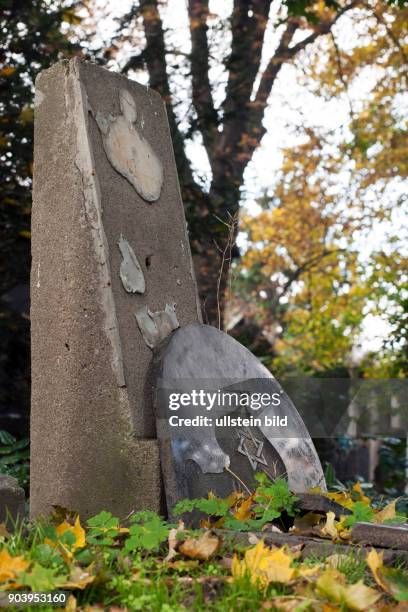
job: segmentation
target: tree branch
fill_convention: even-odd
[[[248,110],[246,106],[250,99],[253,89],[255,80],[259,70],[261,60],[264,36],[271,4],[271,0],[235,0],[231,20],[232,39],[231,52],[227,62],[227,68],[229,74],[224,105],[224,117],[226,124],[230,116],[234,117],[245,115]]]
[[[330,32],[332,27],[342,15],[359,4],[359,0],[353,0],[337,12],[332,19],[322,22],[315,26],[314,31],[305,38],[294,45],[290,46],[291,41],[300,24],[297,18],[288,19],[288,23],[277,48],[262,76],[251,111],[246,128],[248,136],[245,143],[241,146],[240,154],[244,168],[252,156],[255,150],[259,145],[266,130],[262,124],[263,119],[269,96],[276,79],[283,65],[294,58],[298,53],[314,42],[317,38]]]
[[[191,54],[192,96],[193,103],[197,116],[197,122],[198,128],[203,136],[203,140],[211,166],[213,165],[213,155],[215,143],[219,135],[217,128],[218,124],[218,115],[214,105],[209,77],[209,51],[207,35],[208,0],[188,0],[188,7],[189,23],[192,47]]]
[[[243,129],[247,122],[250,110],[250,101],[257,75],[260,67],[264,37],[270,8],[271,0],[234,0],[234,4],[231,19],[231,26],[232,36],[231,51],[226,63],[226,67],[228,71],[228,79],[223,107],[223,133],[214,156],[217,160],[213,182],[217,183],[221,182],[228,172],[232,176],[236,171],[237,166],[235,156],[237,147],[242,135]],[[241,180],[238,175],[234,180]]]
[[[146,41],[146,47],[143,53],[146,63],[149,75],[149,85],[159,93],[160,93],[166,102],[169,124],[172,136],[176,160],[178,161],[178,169],[182,185],[189,186],[195,190],[200,190],[194,180],[190,164],[185,153],[184,142],[183,136],[179,129],[173,107],[171,94],[166,67],[166,52],[164,38],[164,32],[162,23],[158,8],[158,0],[140,0],[140,14],[142,15]]]

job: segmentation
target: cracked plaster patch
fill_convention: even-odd
[[[135,126],[137,115],[136,103],[132,95],[127,90],[123,89],[119,92],[120,106],[122,114],[116,117],[110,114],[105,115],[97,111],[95,118],[101,132],[105,151],[112,166],[130,182],[141,197],[151,203],[157,200],[160,196],[163,183],[163,165],[148,141],[140,134]]]

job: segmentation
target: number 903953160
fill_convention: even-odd
[[[2,597],[2,604],[5,604],[18,607],[24,605],[36,605],[45,604],[59,606],[68,602],[69,593],[64,591],[40,592],[9,591],[11,592],[4,593]]]

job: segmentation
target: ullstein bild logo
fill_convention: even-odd
[[[170,427],[211,427],[214,425],[217,427],[229,427],[233,428],[238,427],[260,427],[264,426],[275,427],[287,427],[287,416],[281,417],[275,415],[271,417],[264,415],[260,419],[252,416],[246,417],[231,417],[230,415],[226,415],[213,419],[207,416],[199,415],[192,418],[181,418],[175,415],[171,415],[168,420]]]

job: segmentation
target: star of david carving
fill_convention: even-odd
[[[238,431],[239,439],[238,452],[243,455],[247,457],[254,471],[255,471],[259,463],[266,466],[268,465],[263,453],[264,441],[257,439],[253,435],[248,429],[244,431]]]

